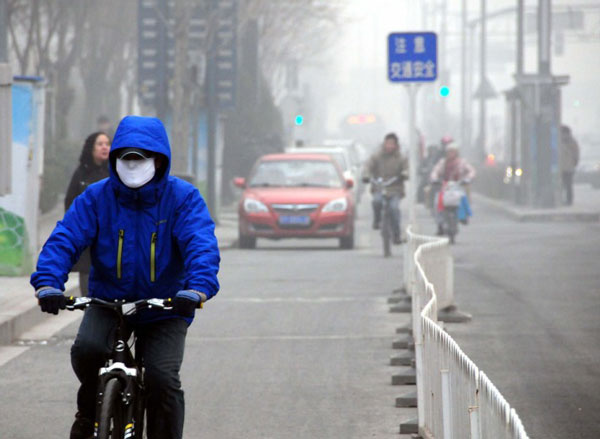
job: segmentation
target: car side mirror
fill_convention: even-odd
[[[352,178],[348,178],[345,180],[346,188],[348,189],[352,189],[354,186],[354,180]]]
[[[246,182],[245,178],[239,177],[235,177],[233,180],[234,185],[239,188],[243,188],[242,189],[246,188]]]

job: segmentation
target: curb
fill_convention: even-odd
[[[493,199],[479,193],[472,194],[474,200],[490,208],[500,211],[513,220],[517,222],[548,223],[553,222],[574,223],[572,222],[585,223],[589,223],[600,222],[600,211],[580,210],[573,210],[569,211],[554,209],[547,209],[521,208],[509,205],[507,202]]]
[[[41,323],[49,317],[47,314],[41,312],[36,300],[30,304],[26,304],[20,307],[10,310],[6,313],[0,314],[0,346],[4,346],[12,344],[22,334],[37,324]],[[79,290],[78,286],[65,290],[65,295],[70,295]]]

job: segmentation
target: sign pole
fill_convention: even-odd
[[[417,127],[416,126],[416,114],[417,110],[416,105],[416,97],[418,89],[418,84],[410,83],[406,84],[409,99],[409,142],[408,146],[409,158],[409,183],[408,188],[409,220],[410,225],[413,226],[413,231],[415,231],[416,224],[416,205],[418,184],[417,179],[417,171],[419,162],[417,141],[416,136]]]
[[[416,207],[418,183],[419,150],[418,152],[416,117],[417,108],[416,98],[419,84],[425,82],[434,82],[438,76],[437,35],[432,32],[407,32],[403,33],[392,33],[388,35],[388,80],[393,83],[405,83],[409,98],[409,139],[408,144],[409,166],[409,178],[407,202],[409,206],[409,223],[416,231]]]

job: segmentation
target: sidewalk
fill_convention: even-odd
[[[574,186],[575,200],[573,206],[560,206],[548,209],[534,208],[526,206],[517,206],[506,201],[489,198],[479,193],[472,194],[474,204],[480,203],[493,209],[500,211],[512,219],[518,222],[600,222],[600,190],[595,190],[588,185],[578,184]]]
[[[29,276],[22,277],[0,277],[0,346],[11,344],[32,327],[45,321],[50,315],[41,312],[34,296],[33,289],[29,283]],[[221,252],[236,246],[237,240],[237,213],[226,211],[221,213],[219,224],[215,230]],[[62,217],[63,213],[61,205],[40,217],[38,240],[40,249],[56,224]],[[71,273],[66,286],[66,293],[70,295],[79,295],[79,277],[77,273]]]

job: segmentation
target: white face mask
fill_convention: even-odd
[[[119,177],[125,185],[131,188],[138,188],[149,182],[155,176],[155,162],[154,158],[147,158],[149,159],[133,160],[127,160],[117,159],[116,164],[116,170]]]

